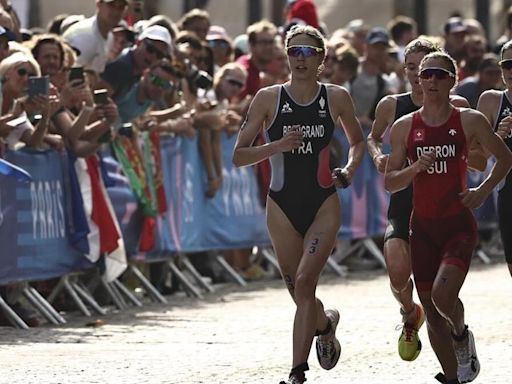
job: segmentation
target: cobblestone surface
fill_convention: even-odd
[[[217,287],[217,292],[200,301],[178,295],[169,297],[169,305],[150,304],[140,309],[133,309],[120,313],[110,313],[103,318],[107,324],[94,328],[85,326],[91,319],[73,315],[65,326],[55,327],[45,326],[24,331],[0,327],[0,383],[210,383],[277,383],[286,377],[291,363],[291,329],[294,307],[280,281],[252,283],[245,289],[230,284]],[[423,351],[415,362],[407,363],[400,360],[396,351],[399,332],[394,329],[400,320],[397,306],[389,291],[387,278],[382,271],[352,274],[346,280],[329,275],[323,276],[319,288],[319,296],[328,307],[337,307],[342,315],[338,335],[342,344],[342,356],[336,368],[331,371],[321,371],[312,348],[307,383],[341,384],[436,383],[433,377],[440,369],[428,341],[426,329],[422,328]],[[508,372],[512,354],[512,310],[510,304],[512,281],[504,264],[485,266],[475,264],[468,277],[461,296],[465,304],[468,322],[475,335],[482,370],[475,383],[509,383]]]

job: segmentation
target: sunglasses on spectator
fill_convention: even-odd
[[[209,39],[208,44],[211,48],[225,48],[229,47],[229,43],[227,41],[221,40],[210,40]]]
[[[420,71],[419,76],[422,79],[427,80],[432,78],[433,77],[438,80],[444,80],[448,78],[455,78],[455,74],[452,72],[444,68],[436,67],[432,67],[430,68],[426,68]]]
[[[245,83],[240,80],[233,77],[225,77],[226,80],[230,85],[235,86],[239,88],[243,88],[245,84]]]
[[[504,59],[506,60],[501,60],[499,63],[500,67],[503,69],[509,70],[512,69],[512,59]]]
[[[30,72],[25,68],[19,68],[17,71],[17,72],[20,77],[29,76],[29,77],[38,76],[34,73]]]
[[[287,52],[288,56],[294,57],[298,57],[301,55],[304,57],[311,57],[316,56],[324,52],[324,49],[322,48],[306,45],[292,45],[287,48]]]
[[[163,52],[161,51],[151,44],[150,44],[146,42],[145,46],[147,53],[154,55],[160,60],[168,56]]]
[[[153,74],[151,74],[150,79],[152,84],[164,90],[168,90],[172,88],[173,87],[173,83],[172,82],[161,77],[157,75]]]

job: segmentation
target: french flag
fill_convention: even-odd
[[[105,255],[105,279],[110,282],[114,280],[122,274],[127,266],[126,250],[117,218],[103,181],[98,157],[94,154],[86,158],[77,158],[74,165],[83,202],[83,207],[89,230],[87,234],[87,245],[85,255],[90,261],[94,263],[98,261],[101,256]]]

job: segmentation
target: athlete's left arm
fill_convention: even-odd
[[[344,130],[350,145],[347,164],[341,171],[350,182],[356,169],[358,168],[364,156],[365,146],[362,129],[358,120],[355,114],[355,110],[353,101],[349,93],[342,87],[330,85],[329,89],[329,95],[330,103],[333,107],[333,116],[336,122],[340,119],[341,125]]]
[[[496,162],[487,178],[477,187],[466,190],[461,193],[462,203],[469,208],[477,208],[482,205],[485,200],[495,187],[508,173],[512,165],[512,154],[508,148],[498,135],[494,133],[487,119],[481,112],[470,109],[461,110],[461,118],[467,142],[471,142],[474,140],[482,144],[485,150],[491,154],[496,158]]]

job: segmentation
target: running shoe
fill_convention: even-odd
[[[330,322],[331,328],[328,335],[328,338],[322,340],[320,336],[317,337],[316,342],[316,350],[319,363],[323,369],[329,370],[335,367],[339,359],[341,351],[341,345],[335,335],[337,325],[338,325],[340,318],[339,312],[334,309],[325,311],[326,316]]]
[[[292,369],[289,375],[289,378],[285,381],[281,381],[280,384],[302,384],[307,380],[305,376],[305,371],[309,370],[309,366],[308,366],[307,362],[300,364]]]
[[[480,364],[477,356],[474,337],[471,331],[467,329],[467,335],[464,340],[460,342],[456,341],[453,344],[458,364],[457,375],[460,383],[468,383],[473,381],[478,376],[480,369]]]
[[[308,380],[304,377],[292,376],[285,381],[281,381],[280,384],[303,384],[303,383]]]
[[[405,318],[402,328],[402,332],[398,341],[398,352],[401,358],[406,361],[414,361],[420,354],[422,347],[421,339],[419,339],[418,332],[425,320],[425,314],[422,306],[418,304],[415,304],[416,320],[415,324],[410,324]]]
[[[443,373],[438,373],[435,377],[436,380],[443,384],[460,384],[459,380],[457,379],[448,380]]]

